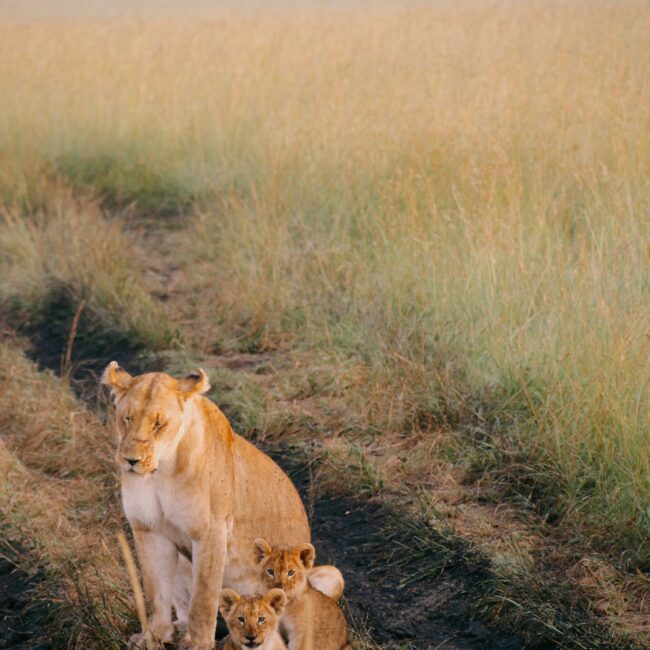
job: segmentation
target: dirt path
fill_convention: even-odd
[[[31,575],[17,568],[7,555],[15,553],[16,549],[5,549],[0,555],[0,650],[49,650],[57,646],[50,638],[49,627],[51,620],[48,603],[34,598],[34,593],[46,578],[42,572]]]
[[[482,561],[461,544],[452,542],[429,530],[430,539],[424,540],[411,536],[407,522],[400,519],[399,514],[378,503],[354,498],[318,498],[309,504],[310,482],[309,473],[304,466],[290,466],[279,452],[273,456],[287,470],[308,504],[314,544],[318,552],[317,563],[335,563],[342,571],[346,580],[345,594],[349,617],[356,626],[365,625],[375,642],[395,650],[409,648],[420,650],[468,650],[472,649],[513,650],[525,647],[524,643],[517,638],[487,629],[481,622],[471,619],[471,609],[486,592],[488,575]],[[415,553],[407,560],[401,551],[424,543],[424,558]]]

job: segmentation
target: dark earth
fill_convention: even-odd
[[[9,547],[7,543],[2,540],[0,555],[0,649],[45,650],[51,648],[48,629],[53,615],[47,602],[34,596],[41,584],[47,579],[41,570],[31,575],[17,568],[12,559],[19,549]]]
[[[317,564],[335,564],[342,572],[346,581],[345,596],[348,617],[355,626],[363,625],[371,634],[374,641],[393,650],[411,648],[419,650],[467,650],[472,649],[513,650],[525,647],[523,641],[506,634],[491,630],[471,616],[472,609],[487,590],[488,574],[482,560],[457,543],[437,536],[433,530],[427,531],[431,538],[424,542],[423,553],[406,554],[401,551],[420,545],[420,539],[410,538],[410,520],[375,502],[353,498],[332,498],[322,497],[308,504],[312,530],[312,541],[317,551]],[[304,467],[289,467],[285,466],[304,498],[309,491],[309,474]],[[423,567],[431,570],[416,581]]]

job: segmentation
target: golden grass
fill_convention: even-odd
[[[390,435],[441,423],[454,424],[453,413],[465,410],[488,431],[508,421],[508,445],[520,451],[531,473],[556,500],[555,510],[602,528],[644,562],[648,556],[650,470],[645,436],[650,424],[648,396],[648,261],[650,186],[650,83],[650,13],[644,1],[609,2],[368,5],[248,14],[225,9],[204,20],[0,25],[0,198],[13,215],[4,233],[21,233],[23,216],[51,203],[45,176],[98,196],[105,204],[160,214],[192,214],[185,230],[171,237],[165,254],[183,266],[188,283],[174,301],[194,349],[299,346],[327,355],[355,377],[335,389],[346,395],[357,426]],[[142,314],[138,299],[111,305],[107,313]],[[123,241],[104,223],[101,242]],[[67,243],[45,238],[48,250],[67,250]],[[486,414],[485,402],[499,400],[501,411]],[[20,257],[42,265],[45,251]],[[30,237],[22,236],[4,250],[18,250]]]
[[[69,190],[57,184],[47,183],[47,204],[30,213],[15,207],[0,211],[0,270],[4,278],[0,292],[0,308],[9,313],[12,324],[29,327],[54,327],[58,319],[64,319],[63,327],[68,327],[76,321],[75,332],[82,337],[95,337],[94,345],[104,346],[128,344],[148,348],[170,347],[175,336],[160,305],[151,298],[140,276],[145,266],[134,243],[117,219],[109,221],[104,218],[96,202],[74,198]],[[84,317],[82,332],[77,332],[80,315]]]
[[[67,386],[52,374],[40,372],[24,356],[22,342],[4,337],[0,342],[0,517],[3,541],[17,543],[25,552],[25,557],[19,558],[22,566],[36,565],[47,572],[47,590],[33,596],[51,603],[53,619],[49,632],[59,643],[63,638],[70,648],[86,647],[90,644],[108,648],[119,648],[130,618],[126,577],[120,562],[115,532],[121,525],[116,495],[116,479],[113,466],[113,437],[106,427],[75,398]]]
[[[341,14],[262,21],[248,29],[257,39],[239,55],[221,56],[214,89],[225,79],[236,113],[226,111],[216,92],[211,103],[229,135],[215,150],[230,157],[217,186],[217,207],[203,207],[185,239],[185,256],[198,293],[189,313],[199,322],[217,325],[212,331],[200,327],[199,348],[233,331],[254,348],[281,345],[289,335],[302,344],[362,359],[372,373],[355,392],[378,429],[398,430],[442,416],[456,396],[448,364],[461,369],[464,383],[505,401],[505,411],[518,421],[511,433],[529,463],[558,468],[540,489],[561,492],[559,512],[570,511],[617,532],[617,543],[630,532],[640,556],[646,556],[648,469],[645,432],[650,422],[647,391],[648,267],[644,250],[650,234],[645,212],[648,204],[647,37],[648,15],[638,3],[590,6],[579,4],[560,6],[502,4]],[[237,177],[225,189],[221,178],[237,171]],[[194,149],[199,160],[210,138]],[[228,21],[229,32],[243,38],[236,25]],[[186,103],[188,115],[201,104]]]

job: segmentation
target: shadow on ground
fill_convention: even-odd
[[[273,457],[289,473],[308,505],[312,529],[312,540],[317,550],[317,564],[334,564],[340,568],[346,580],[345,599],[349,618],[356,628],[366,628],[375,642],[393,650],[409,648],[420,650],[468,650],[473,649],[516,650],[524,647],[524,642],[510,635],[491,630],[472,616],[472,609],[489,588],[489,576],[483,560],[471,552],[462,542],[445,538],[429,527],[426,539],[410,535],[414,529],[422,531],[416,522],[390,508],[375,502],[353,498],[338,498],[319,497],[310,502],[310,473],[306,466],[287,462],[286,457],[276,452]]]
[[[109,328],[87,308],[79,311],[79,303],[62,290],[53,290],[40,310],[18,328],[19,332],[27,337],[31,344],[26,354],[42,369],[48,369],[68,379],[77,396],[94,407],[98,398],[98,381],[101,373],[111,360],[115,360],[135,374],[143,372],[163,370],[163,362],[155,357],[143,354],[143,347],[132,334],[123,331]],[[12,319],[10,314],[6,320],[11,324]],[[74,324],[76,316],[79,322]]]
[[[39,587],[46,582],[46,576],[42,570],[29,574],[18,568],[12,559],[21,550],[11,546],[6,540],[1,543],[0,562],[0,650],[47,650],[66,647],[60,640],[52,639],[52,630],[54,626],[54,608],[51,603],[38,597]]]

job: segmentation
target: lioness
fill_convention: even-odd
[[[258,593],[262,587],[251,553],[253,542],[260,534],[276,543],[297,543],[310,538],[309,525],[301,499],[288,477],[267,455],[233,432],[224,414],[209,400],[201,395],[210,389],[207,374],[199,368],[197,377],[178,380],[164,373],[150,373],[132,376],[112,361],[102,375],[102,382],[110,387],[114,398],[118,439],[117,460],[120,469],[123,508],[132,527],[146,595],[150,610],[149,628],[162,643],[171,641],[173,632],[171,609],[183,610],[189,597],[189,610],[180,612],[179,618],[187,617],[187,628],[179,647],[195,650],[213,649],[219,596],[223,585],[237,589],[241,593]],[[178,593],[185,581],[178,574],[188,575],[189,564],[182,556],[191,560],[191,585]],[[131,637],[129,645],[136,648],[142,646],[142,633]]]
[[[352,650],[349,643],[347,625],[343,613],[335,601],[312,587],[308,580],[308,576],[314,564],[315,556],[315,548],[309,543],[303,543],[293,547],[282,544],[271,546],[265,539],[254,540],[253,555],[259,568],[261,577],[267,587],[280,588],[287,594],[288,603],[280,623],[281,632],[288,641],[288,650]]]
[[[239,596],[234,590],[225,589],[221,591],[220,602],[220,610],[229,630],[229,635],[224,641],[222,650],[237,650],[257,648],[257,650],[287,650],[278,630],[278,622],[284,611],[287,601],[287,595],[280,589],[271,589],[262,597],[253,597]]]

